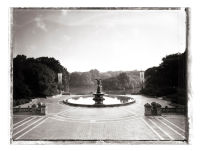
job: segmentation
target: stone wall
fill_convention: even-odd
[[[145,109],[145,111],[144,115],[147,116],[161,116],[163,112],[164,113],[167,114],[167,113],[176,114],[185,114],[186,112],[186,108],[184,107],[180,107],[170,108],[167,106],[164,108],[162,108],[160,104],[155,102],[150,103],[152,104],[147,103],[144,105]]]
[[[13,108],[13,113],[25,114],[29,113],[27,114],[36,115],[46,115],[47,109],[46,105],[41,103],[41,102],[37,104],[33,104],[31,107],[27,106],[29,107],[23,107],[21,108],[20,106],[16,107]]]

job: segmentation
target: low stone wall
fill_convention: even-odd
[[[186,112],[186,108],[184,107],[180,107],[170,108],[167,106],[164,108],[162,108],[160,104],[155,102],[152,102],[151,105],[148,103],[144,105],[145,109],[145,111],[144,115],[147,116],[161,116],[163,112],[164,113],[179,114],[185,114]]]
[[[13,108],[13,110],[14,114],[16,112],[32,112],[32,108],[26,108],[17,107]]]
[[[15,107],[13,109],[13,113],[24,114],[39,115],[46,115],[47,109],[45,104],[39,103],[37,104],[33,104],[30,108],[29,106],[27,107],[19,107],[21,106]]]
[[[178,107],[172,108],[164,107],[166,108],[162,108],[162,113],[174,113],[185,114],[186,112],[186,111],[185,107]]]

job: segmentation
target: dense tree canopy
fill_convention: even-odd
[[[175,54],[169,55],[162,59],[162,63],[157,67],[153,67],[146,70],[145,73],[145,87],[142,91],[142,93],[153,96],[165,96],[169,98],[174,102],[176,103],[185,104],[186,102],[186,80],[187,82],[186,75],[186,52],[182,53],[184,54],[177,53],[179,54]]]
[[[134,87],[138,87],[140,83],[139,82],[139,74],[138,74],[134,76],[130,74],[127,72],[123,72],[119,74],[118,75],[107,79],[103,79],[103,86],[104,90],[122,90],[133,89]]]
[[[70,75],[70,87],[89,87],[94,85],[95,83],[95,78],[98,78],[98,76],[94,73],[90,71],[88,72],[72,72]]]
[[[70,88],[79,87],[91,87],[96,85],[96,83],[95,79],[97,78],[101,78],[102,80],[103,90],[118,90],[131,89],[135,86],[138,86],[139,84],[139,71],[135,71],[123,72],[115,71],[117,72],[112,71],[101,73],[98,70],[94,69],[87,72],[72,72],[70,75]]]
[[[72,72],[70,75],[67,70],[67,69],[62,66],[59,61],[53,58],[44,57],[36,58],[28,58],[23,55],[17,55],[13,60],[13,94],[14,100],[25,98],[43,97],[58,94],[60,90],[67,91],[71,88],[87,87],[91,88],[96,85],[95,78],[101,78],[102,80],[103,90],[124,90],[133,89],[141,86],[139,75],[139,71],[136,70],[132,71],[123,72],[119,71],[110,71],[102,73],[95,69],[93,69],[87,72]],[[165,96],[169,98],[173,101],[177,103],[185,104],[186,102],[186,53],[180,54],[181,53],[169,55],[163,58],[161,63],[158,67],[154,67],[150,68],[145,71],[145,87],[141,92],[147,95],[156,96]],[[62,85],[58,85],[58,73],[62,73]],[[19,105],[21,102],[14,102],[15,105]]]
[[[36,59],[43,64],[47,65],[50,69],[54,71],[54,73],[62,73],[62,84],[63,82],[61,89],[65,91],[68,91],[69,87],[69,74],[66,68],[63,67],[58,60],[56,60],[53,58],[43,57],[38,58]],[[57,75],[55,80],[58,81],[58,78]]]
[[[14,100],[22,99],[27,98],[42,97],[54,95],[59,93],[59,90],[69,91],[69,88],[75,88],[86,87],[91,88],[96,85],[95,78],[102,78],[103,91],[112,90],[128,90],[141,87],[139,76],[139,71],[136,70],[132,71],[123,72],[119,71],[110,71],[102,73],[95,69],[93,69],[87,72],[72,72],[70,75],[67,70],[67,69],[62,66],[59,61],[53,58],[44,57],[36,58],[28,58],[23,55],[17,55],[13,60],[13,94]],[[163,58],[161,63],[158,67],[154,67],[150,68],[145,71],[145,86],[141,93],[152,96],[164,96],[171,99],[174,102],[182,104],[186,104],[186,52],[182,54],[181,53],[169,55]],[[62,85],[58,85],[58,73],[62,73]],[[13,104],[18,105],[21,103],[16,101]]]
[[[13,60],[13,94],[14,100],[20,99],[23,98],[28,98],[41,97],[50,96],[59,93],[58,88],[58,80],[57,75],[58,73],[62,73],[62,83],[61,89],[64,90],[68,89],[69,79],[69,74],[67,70],[61,65],[60,65],[59,61],[54,59],[54,58],[43,57],[34,59],[35,58],[27,58],[26,56],[22,55],[17,55]],[[19,102],[15,102],[16,105],[20,104]]]

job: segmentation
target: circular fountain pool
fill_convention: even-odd
[[[63,101],[63,103],[74,106],[92,107],[108,107],[119,106],[126,105],[130,104],[135,103],[135,99],[132,98],[127,96],[117,95],[105,95],[104,98],[104,100],[102,104],[96,104],[95,101],[94,101],[92,96],[83,96],[73,97],[69,99]]]

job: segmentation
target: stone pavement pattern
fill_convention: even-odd
[[[63,104],[60,102],[64,99],[69,96],[62,96],[58,98],[41,99],[40,101],[46,103],[48,108],[48,114],[45,116],[34,116],[18,115],[14,115],[13,120],[13,136],[12,134],[14,140],[170,140],[186,140],[186,131],[185,129],[186,117],[182,115],[169,115],[145,117],[144,114],[144,104],[155,101],[159,103],[163,106],[168,105],[169,102],[153,98],[148,98],[140,95],[131,96],[136,99],[136,103],[126,106],[115,107],[97,108],[74,107]]]

